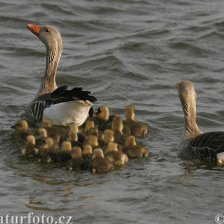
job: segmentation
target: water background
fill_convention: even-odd
[[[224,213],[224,192],[223,169],[217,168],[212,170],[204,169],[188,172],[184,169],[183,162],[177,156],[178,143],[183,129],[183,114],[174,84],[185,79],[193,81],[198,95],[198,124],[202,131],[224,130],[224,88],[224,0],[207,1],[197,0],[124,0],[107,1],[103,0],[32,1],[24,0],[0,0],[0,140],[0,215],[27,215],[30,211],[37,215],[51,215],[56,219],[60,216],[73,216],[74,223],[118,224],[155,224],[165,223],[174,224],[206,224],[215,223],[215,215]],[[95,106],[108,105],[112,114],[117,113],[123,115],[125,106],[132,103],[136,106],[138,120],[146,122],[150,125],[150,135],[142,142],[151,150],[151,158],[144,160],[132,161],[123,169],[112,172],[106,175],[93,175],[86,172],[79,174],[63,170],[53,166],[43,166],[21,159],[17,152],[18,148],[10,136],[10,126],[18,120],[25,107],[33,98],[41,82],[45,66],[45,47],[25,26],[29,23],[37,23],[53,25],[60,29],[63,39],[64,48],[57,75],[58,85],[81,86],[91,91],[99,99]]]

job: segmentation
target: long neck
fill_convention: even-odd
[[[195,98],[188,102],[185,101],[185,103],[182,102],[183,112],[184,110],[185,126],[184,135],[184,139],[190,139],[201,134],[201,132],[197,125],[196,118],[196,100]]]
[[[46,48],[46,67],[44,77],[37,95],[41,95],[47,93],[49,93],[53,91],[57,88],[56,80],[55,80],[57,69],[61,55],[62,51],[62,46],[58,46],[54,48]]]

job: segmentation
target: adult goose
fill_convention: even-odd
[[[83,124],[92,110],[92,106],[96,99],[94,96],[91,96],[89,91],[83,91],[82,88],[77,87],[70,90],[67,89],[67,86],[63,86],[57,87],[56,80],[55,80],[57,69],[62,52],[62,39],[59,31],[55,27],[49,26],[45,26],[30,24],[28,24],[27,27],[33,34],[37,36],[40,40],[46,47],[46,67],[43,80],[37,93],[33,101],[27,106],[26,111],[26,115],[37,123],[41,122],[43,118],[47,118],[51,119],[54,125],[67,125],[71,123],[74,123],[79,126]]]
[[[196,99],[197,95],[194,88],[193,83],[189,81],[183,81],[176,84],[176,86],[182,106],[184,114],[185,123],[185,127],[184,132],[182,137],[181,148],[179,155],[187,159],[190,159],[202,162],[210,166],[213,166],[217,164],[223,165],[224,161],[224,132],[220,131],[202,133],[198,127],[196,120]]]

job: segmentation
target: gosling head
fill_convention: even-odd
[[[77,124],[73,123],[69,124],[69,129],[70,131],[78,133],[79,129]]]
[[[109,119],[110,114],[109,113],[109,108],[106,106],[101,106],[103,107],[99,107],[97,113],[98,117],[102,119],[103,120],[104,120],[108,121]]]
[[[89,144],[93,147],[95,147],[99,145],[98,142],[97,136],[93,135],[89,135],[91,136],[88,136],[88,144]]]
[[[114,140],[114,134],[113,130],[109,129],[106,129],[104,132],[104,142],[107,143],[115,141]]]
[[[102,149],[98,148],[96,148],[93,153],[93,155],[92,159],[99,158],[104,158],[104,154]]]
[[[44,128],[51,128],[53,126],[52,121],[51,119],[47,118],[43,118],[42,123],[41,127],[42,126]]]
[[[120,116],[116,116],[113,118],[112,125],[112,129],[115,133],[118,132],[116,133],[121,133],[122,134],[123,133],[123,129],[124,127],[123,122]]]
[[[106,149],[106,152],[117,152],[118,150],[117,143],[111,142],[109,142]]]
[[[77,143],[78,139],[78,135],[76,131],[74,131],[70,130],[68,133],[68,140],[71,141],[76,141]]]
[[[89,119],[89,120],[86,121],[85,126],[85,130],[86,132],[93,128],[95,128],[95,124],[94,121]]]
[[[36,143],[35,137],[32,135],[28,135],[26,138],[26,142],[29,144],[35,145]]]
[[[88,144],[86,144],[85,146],[84,144],[83,151],[83,155],[88,155],[92,154],[92,146]]]
[[[65,152],[71,152],[72,150],[72,145],[70,141],[63,141],[62,143],[61,150]]]
[[[17,122],[15,126],[12,126],[16,128],[16,130],[20,131],[24,131],[28,130],[29,126],[27,121],[25,120],[21,120]]]
[[[37,133],[38,137],[42,138],[46,138],[47,136],[47,132],[45,128],[38,128]]]
[[[82,158],[82,151],[80,147],[73,147],[71,155],[73,159]]]
[[[135,119],[135,109],[134,105],[128,105],[126,108],[125,113],[125,117],[127,121],[134,121]]]
[[[136,141],[135,136],[131,135],[132,136],[128,136],[125,142],[125,146],[127,147],[131,146],[135,146],[136,145]]]
[[[48,137],[45,139],[45,143],[44,148],[50,148],[54,146],[54,142],[52,138],[50,137]]]

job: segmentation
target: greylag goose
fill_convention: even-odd
[[[62,52],[62,39],[59,31],[55,27],[49,26],[43,26],[31,24],[28,24],[27,27],[33,34],[37,36],[40,40],[46,47],[46,67],[44,77],[36,96],[34,100],[30,103],[26,109],[26,115],[37,123],[41,122],[44,117],[51,119],[54,125],[67,125],[71,123],[75,123],[79,126],[83,124],[89,115],[92,111],[91,109],[93,104],[96,100],[95,96],[91,96],[89,91],[84,91],[80,88],[77,87],[67,91],[67,86],[57,87],[55,78],[59,62]]]
[[[218,131],[212,132],[202,133],[198,127],[196,120],[196,99],[197,95],[194,88],[193,83],[189,81],[183,81],[176,84],[176,86],[182,106],[184,114],[185,123],[185,127],[184,132],[182,137],[181,146],[179,154],[182,157],[186,159],[198,160],[199,161],[205,163],[210,166],[216,165],[217,163],[221,165],[224,161],[224,132]]]

